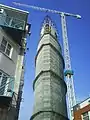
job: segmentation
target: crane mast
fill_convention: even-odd
[[[62,32],[63,41],[64,53],[65,67],[65,77],[67,85],[67,94],[68,98],[67,96],[68,103],[67,101],[69,110],[68,114],[69,113],[68,117],[69,115],[70,120],[72,120],[73,115],[72,117],[72,110],[71,112],[72,107],[76,104],[75,94],[74,90],[73,77],[73,72],[71,68],[70,54],[69,51],[68,39],[67,32],[66,21],[64,13],[61,14],[61,18]]]
[[[73,120],[72,111],[73,106],[76,104],[75,94],[74,90],[73,77],[73,72],[71,68],[70,54],[69,51],[68,39],[67,32],[66,20],[65,17],[68,16],[75,17],[79,19],[82,17],[79,15],[72,14],[70,13],[62,12],[55,10],[48,9],[35,6],[33,6],[29,5],[16,2],[13,2],[14,5],[18,5],[19,6],[31,8],[37,10],[44,12],[49,12],[57,14],[59,14],[61,18],[62,31],[63,43],[64,54],[65,66],[65,76],[67,87],[67,99],[68,103],[67,101],[69,111],[68,113],[70,120]]]

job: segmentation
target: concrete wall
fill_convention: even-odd
[[[47,34],[46,35],[45,34],[41,40],[40,40],[37,50],[38,51],[40,50],[38,57],[37,55],[37,59],[36,62],[37,60],[36,67],[36,77],[40,72],[40,71],[44,70],[48,70],[50,69],[54,72],[56,72],[59,76],[60,74],[62,78],[63,76],[63,71],[60,69],[63,69],[64,66],[62,60],[63,62],[63,59],[61,53],[61,49],[60,45],[59,45],[57,40],[54,39],[51,35]],[[61,58],[56,51],[51,47],[54,46],[57,51],[58,51],[61,56]],[[41,51],[40,49],[42,45],[46,45],[44,47],[43,46]],[[50,46],[51,45],[53,46]]]
[[[5,109],[0,109],[0,120],[17,120],[15,119],[16,113],[16,109],[13,107],[9,108],[11,109],[7,109],[3,108]]]
[[[31,120],[66,120],[67,118],[66,98],[66,85],[64,81],[64,64],[63,59],[61,53],[61,49],[59,44],[57,40],[56,40],[49,34],[47,34],[42,37],[40,41],[37,49],[36,62],[36,72],[35,77],[36,77],[34,81],[34,97],[35,95],[34,102],[34,108],[33,115],[31,118]]]
[[[13,94],[14,92],[14,96],[16,99],[14,100],[12,100],[12,108],[10,105],[9,108],[7,110],[3,108],[0,112],[0,120],[17,120],[18,117],[18,112],[20,111],[17,111],[17,115],[16,114],[16,108],[17,102],[18,104],[18,108],[19,110],[20,105],[17,101],[17,98],[19,102],[20,101],[21,97],[21,91],[19,92],[21,85],[20,87],[21,78],[22,80],[21,76],[21,72],[23,74],[22,70],[24,55],[24,50],[23,45],[21,44],[23,44],[22,42],[25,42],[24,40],[21,41],[21,39],[23,38],[21,37],[26,37],[25,33],[26,29],[27,19],[29,13],[25,11],[14,8],[8,6],[2,5],[0,3],[0,8],[3,8],[5,13],[6,13],[7,17],[4,17],[4,19],[1,15],[0,19],[1,17],[0,21],[0,25],[2,25],[3,25],[1,29],[1,26],[0,27],[0,45],[3,38],[3,35],[9,43],[9,45],[10,43],[13,49],[12,50],[12,56],[11,54],[9,58],[5,53],[4,54],[1,50],[0,53],[0,70],[5,73],[11,77],[11,76],[14,77],[14,83],[12,91]],[[4,116],[9,116],[6,118],[1,118]],[[7,97],[8,98],[6,94],[5,93],[5,97]],[[2,110],[3,112],[5,114],[2,114]],[[17,117],[16,119],[15,116],[17,116]],[[9,34],[6,34],[7,32]],[[17,43],[15,42],[16,40],[17,42]],[[20,41],[22,43],[20,44]],[[23,48],[21,50],[21,47]],[[7,82],[9,80],[8,78]],[[7,19],[6,21],[4,20]],[[6,92],[8,91],[3,91]],[[3,105],[4,107],[4,102]],[[10,95],[9,97],[11,97]],[[2,96],[1,98],[3,98]],[[21,31],[22,30],[24,31]],[[5,32],[6,30],[6,33]],[[18,45],[21,45],[21,46]],[[23,80],[22,81],[23,83]],[[5,88],[6,90],[6,87]],[[7,88],[8,90],[8,87]]]
[[[39,50],[42,44],[45,44],[50,43],[61,53],[62,53],[61,48],[61,47],[58,42],[57,39],[53,38],[51,35],[47,34],[46,34],[42,37],[44,38],[40,38],[42,39],[40,40],[37,48],[37,52]]]
[[[11,36],[8,36],[1,28],[0,31],[0,45],[3,38],[3,35],[6,39],[11,45],[13,49],[12,54],[10,59],[6,54],[4,54],[1,50],[0,53],[0,70],[4,71],[6,73],[11,76],[15,76],[15,72],[17,59],[19,51],[19,46],[12,40],[13,39],[9,37]]]
[[[9,41],[9,43],[12,47],[13,49],[11,57],[7,56],[6,54],[1,51],[0,52],[0,71],[1,71],[12,77],[14,77],[14,84],[12,90],[14,92],[18,94],[19,89],[20,77],[18,80],[17,78],[18,76],[16,74],[16,70],[17,62],[19,54],[19,48],[18,44],[16,44],[14,40],[8,35],[3,31],[4,30],[0,28],[0,45],[3,38],[3,35],[6,39],[8,43]],[[0,108],[1,109],[0,114],[0,120],[14,120],[17,113],[16,112],[16,100],[14,100],[12,104],[13,107],[10,106],[10,110],[9,108],[4,108],[2,109]],[[17,82],[18,84],[18,86],[14,86],[16,85]],[[4,88],[6,89],[6,88],[8,85]],[[8,94],[6,93],[5,93],[6,95]],[[17,100],[17,95],[16,98]],[[17,77],[15,77],[16,75]]]

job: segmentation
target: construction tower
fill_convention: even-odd
[[[31,120],[68,120],[67,116],[66,99],[66,93],[67,89],[66,85],[64,81],[64,61],[62,56],[61,47],[58,41],[57,31],[52,21],[49,16],[46,16],[43,23],[41,30],[40,36],[40,40],[38,45],[37,52],[35,60],[35,64],[36,70],[35,79],[33,83],[33,88],[35,97],[33,114],[30,119]]]

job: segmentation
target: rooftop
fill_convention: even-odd
[[[76,111],[85,107],[89,105],[90,103],[90,97],[87,98],[79,103],[77,104],[73,107],[74,111]]]

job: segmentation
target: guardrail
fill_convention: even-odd
[[[24,30],[25,28],[25,21],[23,20],[17,19],[19,18],[11,17],[6,15],[0,14],[0,25],[13,28],[21,30]]]
[[[14,77],[6,76],[0,76],[1,81],[2,79],[0,86],[0,96],[7,96],[12,97],[14,85]]]

